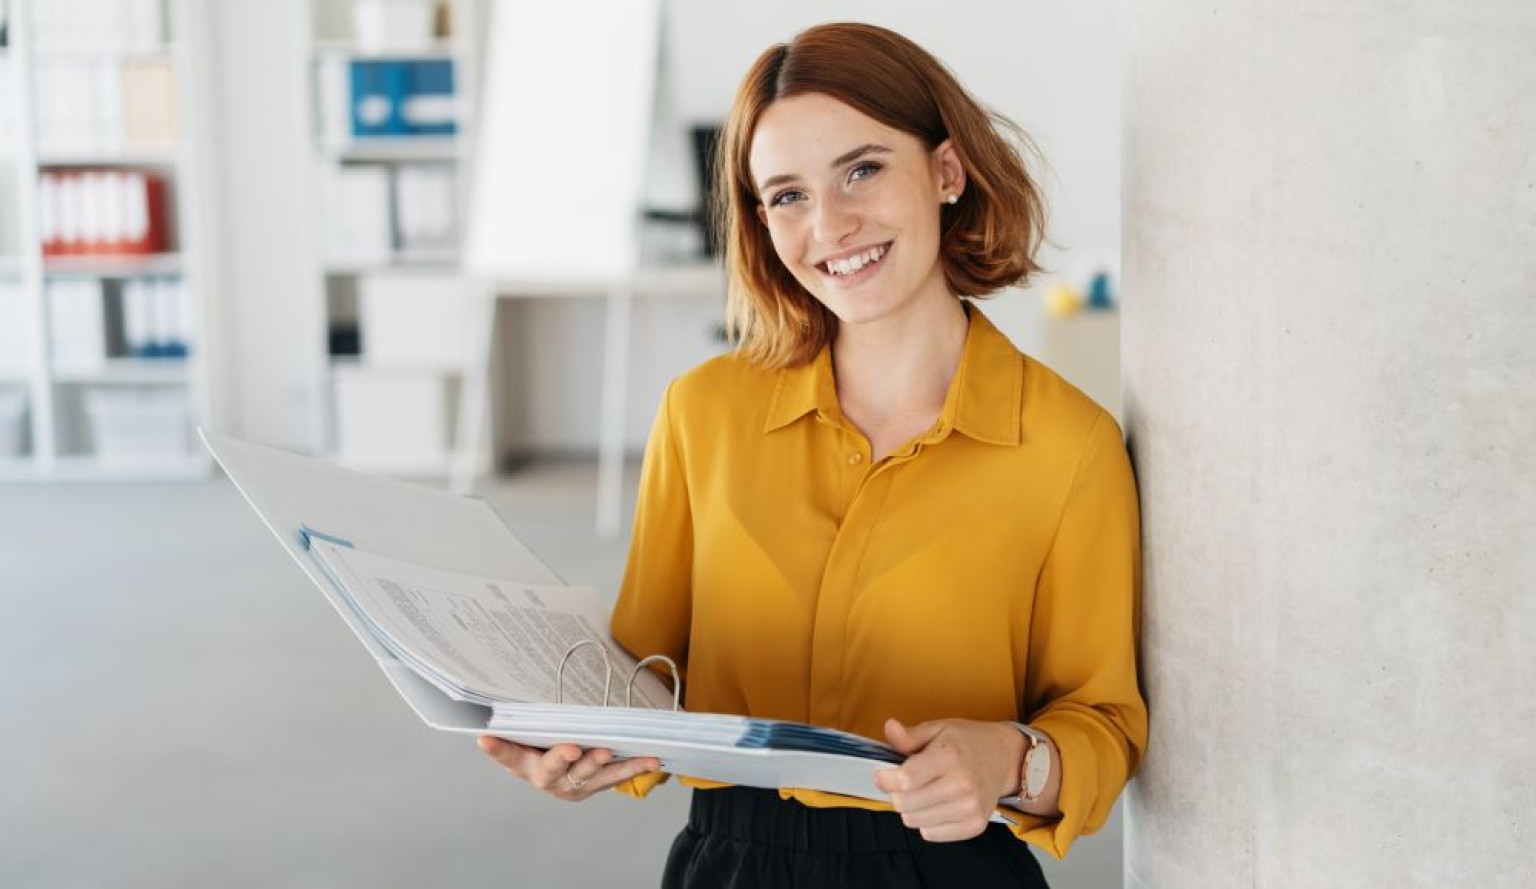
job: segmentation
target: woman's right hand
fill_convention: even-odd
[[[661,763],[654,757],[641,757],[615,762],[612,751],[605,748],[582,749],[574,744],[559,744],[545,751],[486,735],[478,738],[479,748],[504,768],[509,774],[558,799],[569,801],[580,801],[623,782],[637,775],[658,770]]]

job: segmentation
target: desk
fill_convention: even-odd
[[[454,452],[450,473],[450,489],[457,493],[471,493],[476,478],[489,468],[489,380],[497,303],[505,298],[602,298],[606,300],[604,349],[599,436],[596,527],[602,537],[616,537],[622,525],[625,405],[632,333],[631,323],[632,305],[636,298],[658,295],[714,297],[723,303],[728,280],[722,267],[709,261],[683,265],[645,267],[620,277],[541,279],[527,278],[484,281],[474,292],[469,316],[482,320],[473,327],[462,378]]]

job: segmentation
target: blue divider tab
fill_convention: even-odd
[[[338,546],[355,549],[354,544],[347,540],[315,530],[306,525],[301,525],[299,533],[306,549],[312,548],[312,539],[319,539]]]

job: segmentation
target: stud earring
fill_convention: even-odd
[[[958,202],[959,198],[959,194],[951,194],[946,198],[949,205],[954,205]]]

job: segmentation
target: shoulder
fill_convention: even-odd
[[[779,382],[781,373],[748,362],[734,352],[727,352],[706,361],[675,378],[668,387],[663,406],[674,426],[683,430],[727,423],[732,426],[750,425],[754,418],[759,429]]]
[[[723,403],[740,403],[755,394],[771,395],[778,379],[778,372],[761,368],[746,361],[733,352],[728,352],[710,359],[694,367],[673,380],[668,390],[669,406],[678,411],[715,407]]]

